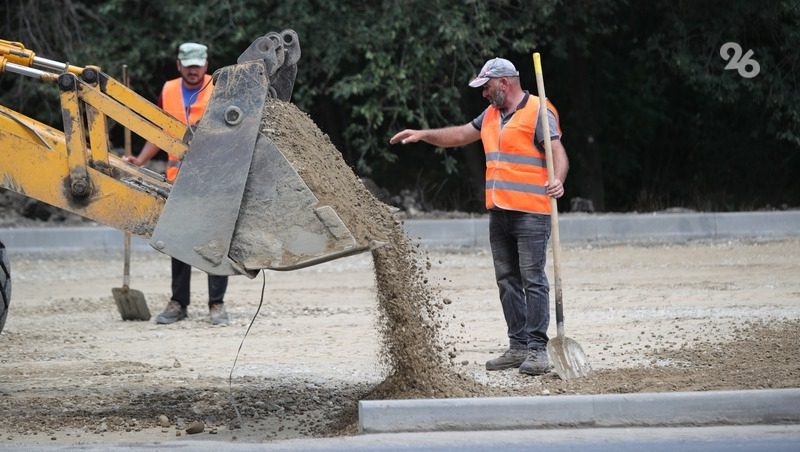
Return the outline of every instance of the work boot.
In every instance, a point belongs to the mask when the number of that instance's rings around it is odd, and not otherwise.
[[[547,352],[544,348],[540,350],[531,350],[529,351],[525,360],[519,367],[519,372],[528,375],[542,375],[546,373],[550,370],[550,365]]]
[[[184,319],[187,317],[187,308],[182,306],[176,301],[170,300],[163,312],[158,315],[156,319],[156,324],[171,324]]]
[[[228,325],[229,319],[223,303],[214,303],[209,305],[210,320],[212,325]]]
[[[526,349],[516,349],[510,348],[503,353],[500,357],[486,361],[486,369],[490,371],[496,370],[500,370],[519,367],[526,359],[528,352]]]

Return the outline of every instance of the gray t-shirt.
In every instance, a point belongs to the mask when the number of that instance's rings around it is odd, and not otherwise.
[[[560,140],[561,136],[559,132],[557,120],[554,113],[548,109],[548,118],[551,140]],[[513,116],[516,111],[523,108],[527,103],[530,96],[529,92],[526,91],[522,100],[515,110],[505,115],[501,113],[501,128],[507,124]],[[541,146],[544,141],[544,133],[541,121],[537,121],[534,144],[541,150]],[[480,132],[482,125],[488,107],[470,123]]]

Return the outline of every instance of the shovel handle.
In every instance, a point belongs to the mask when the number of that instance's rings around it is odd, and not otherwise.
[[[131,243],[131,237],[130,233],[126,232],[124,234],[124,255],[123,278],[123,288],[128,289],[130,282],[130,265]],[[126,127],[124,130],[124,155],[129,157],[132,156],[131,130]],[[122,65],[122,82],[126,87],[130,87],[130,81],[128,67],[127,63]]]
[[[123,278],[123,288],[128,289],[130,282],[130,266],[131,244],[131,234],[125,231],[124,236],[124,255]]]
[[[132,143],[131,130],[125,126],[124,131],[124,155],[128,157],[132,157]],[[124,86],[129,87],[130,85],[130,80],[128,68],[128,64],[123,64],[122,69],[122,79]]]
[[[554,288],[555,292],[557,335],[563,338],[564,332],[563,299],[561,277],[561,253],[557,201],[554,197],[550,197],[551,213],[551,238],[553,255]],[[533,61],[540,104],[540,119],[543,129],[548,183],[553,184],[555,176],[547,105],[540,54],[536,51],[533,55]]]

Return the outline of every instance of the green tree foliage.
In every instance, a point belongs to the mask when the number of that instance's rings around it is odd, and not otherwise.
[[[433,150],[429,145],[389,146],[388,137],[404,127],[437,127],[468,122],[487,106],[479,91],[465,86],[486,59],[499,55],[513,60],[520,71],[523,85],[535,92],[530,55],[534,51],[542,52],[548,94],[559,109],[572,166],[565,198],[579,196],[592,199],[600,210],[647,210],[678,206],[710,210],[727,210],[800,204],[800,186],[793,174],[800,168],[800,101],[795,74],[800,58],[800,1],[772,1],[769,6],[744,0],[722,1],[654,0],[646,2],[623,0],[570,1],[388,0],[365,1],[301,0],[290,1],[200,0],[195,2],[128,0],[5,0],[0,38],[22,42],[41,56],[80,65],[95,64],[117,78],[123,64],[129,64],[134,89],[153,100],[166,79],[175,76],[176,45],[190,40],[209,44],[211,70],[232,63],[257,35],[292,27],[300,35],[302,54],[293,99],[331,138],[355,170],[394,192],[408,188],[418,193],[429,207],[481,210],[482,154],[479,144],[456,150]],[[53,86],[0,74],[0,103],[57,126],[60,115]],[[727,69],[718,51],[725,42],[736,42],[760,64],[760,74],[749,79]]]
[[[799,117],[800,99],[795,71],[800,63],[800,36],[797,26],[800,21],[800,3],[795,1],[773,2],[769,6],[749,1],[703,2],[638,2],[618,18],[626,24],[607,48],[626,57],[613,59],[625,70],[602,71],[600,103],[609,106],[608,133],[603,134],[603,160],[608,171],[607,192],[615,195],[621,208],[654,208],[681,206],[703,209],[728,210],[799,204],[800,187],[794,174],[800,167]],[[761,69],[756,77],[747,79],[734,70],[724,70],[726,63],[720,56],[720,47],[727,42],[737,42],[745,51],[752,49]]]

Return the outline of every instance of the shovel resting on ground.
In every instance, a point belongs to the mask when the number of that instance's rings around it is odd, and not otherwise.
[[[556,307],[557,336],[549,340],[547,346],[548,355],[556,373],[563,380],[586,376],[590,372],[591,368],[581,347],[576,341],[565,336],[564,327],[563,304],[560,263],[560,244],[557,201],[551,196],[551,238],[553,251],[554,283]],[[540,104],[540,118],[543,128],[545,142],[546,162],[549,184],[553,184],[554,178],[553,160],[546,100],[540,56],[538,52],[533,54],[533,59]]]
[[[149,320],[151,316],[144,295],[140,290],[129,289],[130,279],[130,269],[131,237],[130,233],[124,232],[124,257],[123,280],[123,286],[112,288],[112,293],[119,312],[123,320]],[[131,156],[131,131],[125,128],[125,146],[124,150],[126,156]],[[123,82],[125,86],[129,86],[128,70],[127,65],[123,65]]]
[[[149,320],[151,315],[142,292],[129,287],[130,279],[130,259],[131,237],[129,233],[125,233],[124,242],[124,258],[123,287],[112,287],[112,293],[119,312],[123,320]]]

